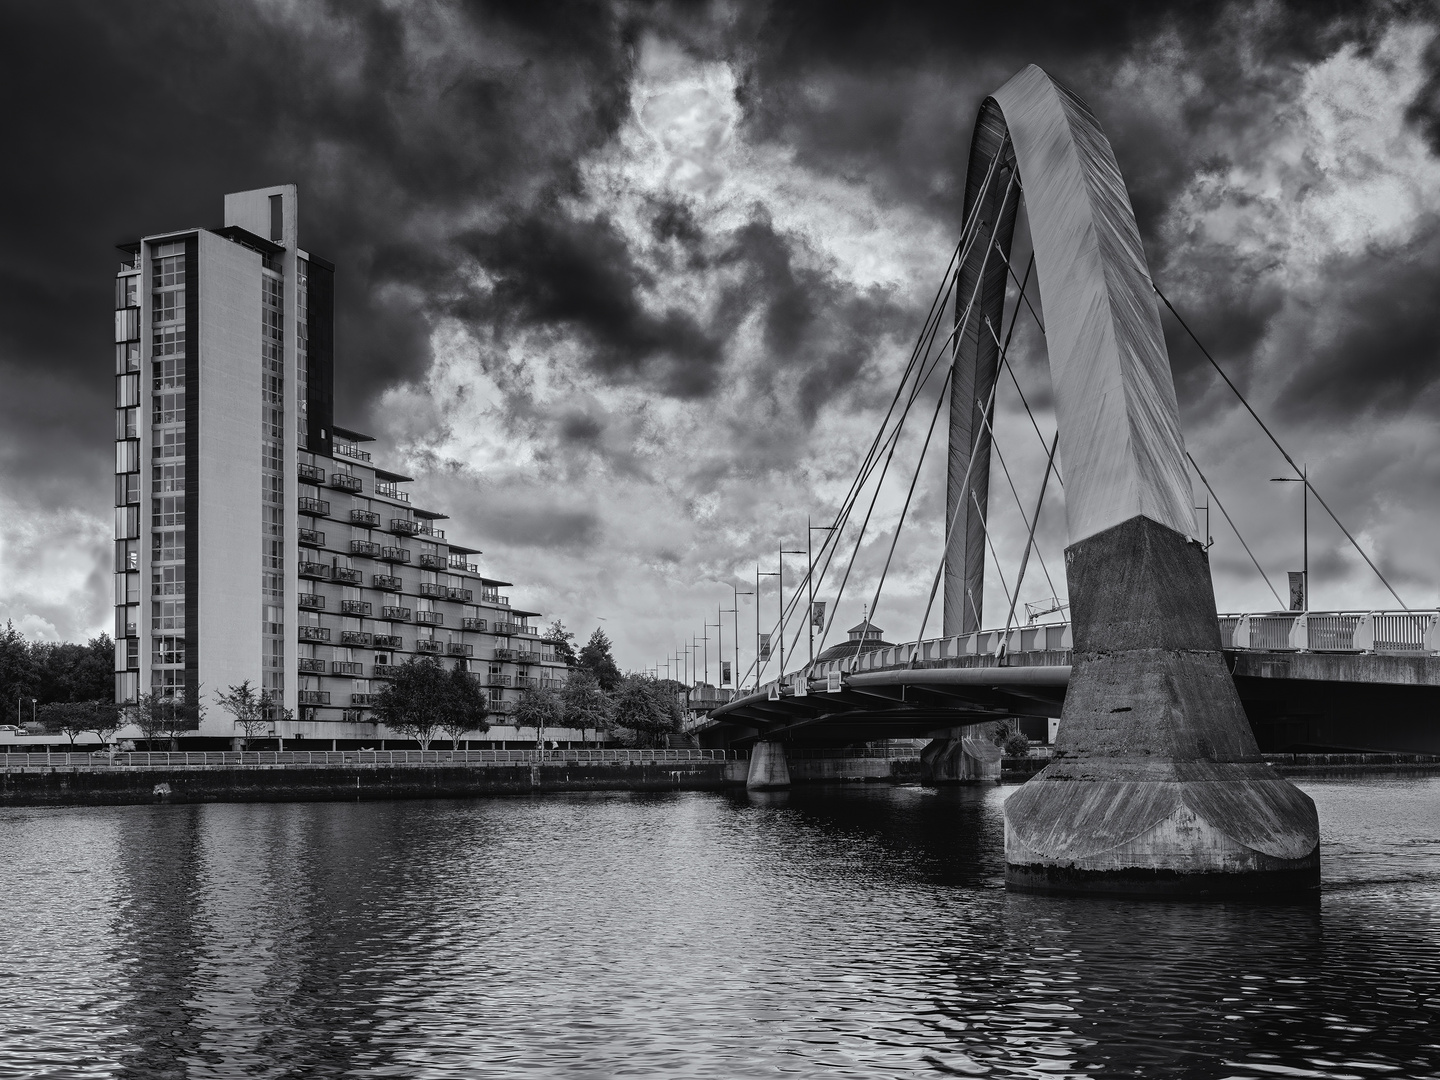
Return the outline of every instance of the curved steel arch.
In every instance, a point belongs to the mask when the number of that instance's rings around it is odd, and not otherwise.
[[[956,318],[970,314],[956,339],[951,396],[946,522],[944,633],[951,636],[980,629],[991,440],[981,412],[998,374],[999,349],[993,335],[1001,332],[1008,259],[1022,189],[1034,247],[1065,479],[1068,530],[1071,544],[1140,515],[1187,536],[1194,533],[1194,511],[1170,367],[1137,223],[1109,142],[1088,105],[1033,64],[1016,75],[982,104],[972,140],[964,207],[966,223],[978,219],[978,235],[957,275]]]

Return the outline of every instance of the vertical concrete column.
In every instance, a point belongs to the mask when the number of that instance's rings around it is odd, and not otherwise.
[[[747,790],[772,790],[790,787],[790,775],[783,745],[773,741],[762,741],[756,743],[751,751],[746,786]]]
[[[1074,640],[1073,667],[1052,763],[1005,801],[1007,885],[1021,891],[1153,895],[1270,894],[1319,888],[1318,818],[1312,800],[1264,764],[1222,653],[1207,557],[1200,544],[1142,516],[1074,543],[1066,552]]]

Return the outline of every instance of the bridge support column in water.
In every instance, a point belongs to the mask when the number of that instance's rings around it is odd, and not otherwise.
[[[751,751],[746,786],[747,790],[771,790],[784,789],[790,787],[790,774],[783,744],[773,741],[760,741],[755,743]]]
[[[1312,800],[1264,764],[1222,655],[1207,557],[1201,544],[1138,516],[1066,549],[1074,641],[1073,668],[1052,763],[1008,799],[1005,806],[1007,885],[1023,891],[1128,893],[1152,895],[1275,893],[1319,887],[1318,823]]]
[[[1021,193],[1029,220],[1055,403],[1071,545],[1066,554],[1074,643],[1074,665],[1052,763],[1005,802],[1007,883],[1030,891],[1162,894],[1285,891],[1318,887],[1318,823],[1312,801],[1264,765],[1222,657],[1207,558],[1194,536],[1193,502],[1171,373],[1145,255],[1123,179],[1101,125],[1083,101],[1031,65],[984,101],[974,129],[965,200],[966,228],[976,232],[959,269],[947,509],[945,634],[960,633],[977,618],[983,580],[975,571],[984,537],[984,483],[989,425],[974,423],[974,409],[996,377],[1010,246]]]
[[[921,781],[928,784],[973,783],[984,782],[995,783],[1000,781],[1002,752],[987,736],[988,724],[963,725],[953,729],[948,737],[937,738],[924,748],[921,757]]]

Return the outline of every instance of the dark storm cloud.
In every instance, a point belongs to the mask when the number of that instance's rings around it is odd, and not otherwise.
[[[508,222],[491,234],[464,238],[464,244],[497,279],[492,317],[498,324],[518,318],[533,324],[566,328],[582,336],[590,347],[591,364],[604,373],[634,377],[644,372],[657,375],[670,392],[681,397],[700,396],[712,389],[721,355],[720,343],[687,312],[674,307],[654,314],[643,303],[639,292],[654,283],[650,273],[638,263],[625,240],[605,219],[574,220],[552,205],[541,212]],[[665,362],[658,373],[649,362],[658,359]]]
[[[1411,411],[1418,402],[1437,407],[1433,392],[1440,383],[1440,320],[1437,316],[1437,299],[1440,295],[1440,221],[1433,219],[1400,251],[1372,251],[1355,258],[1334,260],[1326,269],[1327,287],[1319,302],[1304,303],[1293,317],[1293,325],[1285,340],[1290,352],[1289,377],[1277,400],[1282,413],[1294,419],[1352,421],[1367,411],[1385,416]]]
[[[360,423],[366,404],[386,386],[421,373],[429,361],[430,300],[412,294],[452,290],[456,255],[417,218],[479,203],[526,203],[535,188],[569,184],[577,157],[607,138],[623,111],[628,57],[624,28],[604,5],[538,4],[395,8],[375,2],[308,6],[289,13],[238,4],[97,5],[61,2],[7,6],[0,32],[0,76],[7,92],[6,167],[0,174],[0,365],[34,371],[54,399],[71,402],[72,431],[41,422],[38,410],[12,393],[0,407],[0,420],[11,439],[36,449],[44,471],[73,476],[92,471],[111,435],[106,388],[110,360],[107,339],[114,242],[166,227],[219,224],[222,193],[289,179],[301,185],[303,244],[338,263],[339,410]],[[445,50],[418,61],[405,40],[450,17]],[[78,400],[61,388],[86,386]]]

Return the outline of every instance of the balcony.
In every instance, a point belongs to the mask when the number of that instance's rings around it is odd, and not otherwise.
[[[402,582],[400,577],[380,574],[376,574],[372,576],[373,587],[378,590],[397,592],[402,591]]]
[[[390,520],[390,531],[402,535],[412,536],[421,531],[420,523],[409,519],[397,518]]]
[[[434,527],[433,523],[425,522],[419,526],[419,534],[432,537],[442,540],[446,539],[446,534],[444,530]]]
[[[447,587],[434,583],[422,583],[417,586],[418,595],[428,597],[443,599],[447,598]],[[422,559],[426,556],[421,556]]]
[[[518,688],[529,688],[538,686],[539,680],[530,676],[520,675],[516,675],[514,679],[514,685]]]
[[[478,564],[467,563],[465,555],[451,553],[448,557],[447,564],[450,569],[460,572],[467,572],[473,574],[478,574]]]
[[[518,658],[515,650],[506,648],[497,648],[493,649],[493,658],[498,661],[514,661]]]
[[[487,620],[482,618],[468,617],[462,618],[462,628],[466,630],[479,631],[487,631]]]
[[[389,649],[400,650],[404,648],[403,639],[398,635],[380,635],[378,634],[374,636],[374,646],[378,649]]]
[[[325,607],[325,596],[318,594],[306,594],[302,593],[297,596],[297,603],[299,608],[303,610],[323,610]]]
[[[345,567],[335,567],[333,573],[334,581],[355,585],[359,585],[363,584],[363,573],[357,569]]]
[[[487,685],[507,687],[511,686],[512,682],[511,676],[503,674],[489,673],[484,680]]]
[[[298,640],[302,642],[321,642],[328,643],[330,639],[330,628],[303,624],[297,627]]]
[[[307,690],[298,690],[297,695],[297,700],[300,705],[330,705],[330,695],[329,691]]]
[[[411,609],[407,607],[395,606],[383,606],[382,611],[381,618],[394,621],[410,621],[412,614]]]
[[[393,669],[399,665],[383,664],[377,664],[372,667],[371,679],[390,679],[394,678]]]
[[[400,491],[396,482],[384,481],[377,480],[375,486],[375,494],[406,503],[410,503],[410,495],[406,492]]]
[[[330,503],[326,500],[303,496],[298,499],[298,511],[303,514],[318,516],[327,516],[330,512]]]
[[[381,545],[377,543],[369,541],[352,539],[350,542],[350,550],[352,554],[360,555],[375,558],[379,556],[381,549]]]
[[[354,723],[366,722],[363,710],[355,708],[351,708],[342,711],[343,722]]]
[[[448,642],[446,648],[446,654],[454,656],[463,656],[468,657],[473,656],[473,646],[464,643],[456,642]]]
[[[371,693],[351,693],[351,705],[357,707],[372,707],[375,703],[378,695]]]
[[[300,528],[297,531],[298,543],[303,546],[318,547],[323,547],[325,544],[325,532],[310,529]]]
[[[388,547],[382,547],[379,558],[384,561],[388,561],[394,563],[407,563],[410,561],[411,553],[409,549],[398,547]]]
[[[333,450],[335,454],[348,457],[365,462],[371,462],[371,455],[366,451],[360,450],[356,445],[333,440]]]
[[[354,600],[341,600],[340,610],[342,614],[369,617],[371,614],[372,606],[370,602]]]
[[[362,490],[362,482],[360,478],[344,472],[331,472],[330,477],[330,485],[337,489],[354,493]]]
[[[468,603],[472,602],[473,596],[473,591],[465,588],[452,587],[447,589],[447,595],[450,600]]]
[[[300,577],[321,580],[330,580],[331,572],[331,566],[325,563],[310,561],[302,561],[298,563],[297,572]]]
[[[440,653],[442,648],[441,643],[433,639],[425,638],[419,638],[416,642],[416,651],[424,653]]]
[[[481,589],[481,602],[493,605],[506,607],[510,606],[510,601],[508,597],[499,595],[495,589]]]
[[[509,714],[515,712],[515,702],[492,699],[489,703],[488,707],[490,712],[500,714]]]
[[[370,648],[372,644],[373,635],[369,632],[342,630],[340,637],[340,645]]]
[[[434,626],[442,626],[444,622],[443,614],[439,612],[419,610],[415,612],[415,623]]]
[[[350,661],[332,661],[331,668],[332,674],[352,677],[359,676],[363,676],[364,669],[362,663]]]
[[[350,520],[352,524],[368,527],[378,527],[380,523],[380,515],[371,511],[359,509],[352,509],[350,512]]]
[[[447,561],[445,557],[435,554],[423,553],[418,556],[417,563],[419,567],[427,569],[443,570],[447,568]]]
[[[309,657],[300,657],[298,660],[298,672],[305,673],[323,674],[326,668],[324,659]]]
[[[320,485],[325,482],[326,474],[322,468],[306,463],[298,463],[297,468],[297,474],[300,481]]]

